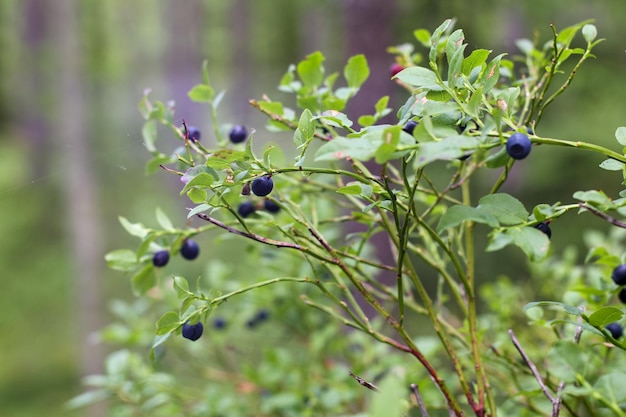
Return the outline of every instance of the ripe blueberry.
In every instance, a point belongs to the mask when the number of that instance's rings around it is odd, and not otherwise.
[[[237,208],[238,213],[241,217],[245,218],[254,213],[255,211],[255,207],[252,201],[245,201],[239,205],[238,210]]]
[[[506,150],[509,156],[517,160],[523,159],[528,156],[531,151],[532,143],[528,137],[528,136],[522,133],[513,133],[508,139],[506,145]]]
[[[404,69],[405,67],[400,64],[396,62],[397,63],[393,63],[390,67],[390,76],[393,77],[398,73]]]
[[[170,258],[169,251],[167,250],[162,250],[155,252],[153,255],[152,261],[154,266],[157,267],[164,267],[169,261],[169,256]]]
[[[264,310],[259,310],[255,316],[254,320],[258,321],[256,322],[261,322],[267,320],[269,316],[269,312],[268,311],[263,309]]]
[[[201,136],[200,130],[197,127],[193,126],[187,126],[187,129],[188,139],[192,141],[196,142],[200,140]]]
[[[240,143],[246,140],[247,136],[248,136],[247,129],[242,125],[236,125],[231,128],[231,129],[229,133],[229,137],[231,142],[234,143]]]
[[[622,264],[618,266],[613,270],[611,277],[616,284],[619,285],[626,285],[626,264]]]
[[[626,285],[626,264],[622,264],[617,266],[616,266],[611,275],[611,278],[613,278],[613,281],[618,285]]]
[[[622,287],[618,294],[618,298],[622,303],[626,304],[626,287]]]
[[[268,195],[272,191],[273,187],[273,181],[270,176],[263,176],[253,180],[251,187],[252,192],[257,196],[262,197]]]
[[[402,130],[406,132],[407,133],[412,135],[415,128],[418,124],[418,122],[413,120],[409,120],[404,126]]]
[[[550,237],[551,239],[551,230],[548,223],[546,222],[542,222],[534,226],[536,228],[547,235],[549,239]]]
[[[219,318],[215,318],[213,322],[213,326],[217,329],[221,329],[225,328],[227,324],[225,319],[218,317]]]
[[[187,322],[183,325],[182,332],[182,336],[187,339],[194,341],[198,340],[202,336],[203,330],[203,324],[200,322],[194,324],[190,324]]]
[[[609,331],[614,339],[618,339],[622,337],[623,335],[623,327],[618,323],[616,321],[605,326],[605,329]]]
[[[183,241],[180,252],[183,258],[188,260],[192,260],[196,258],[199,254],[199,246],[195,240],[187,239]]]
[[[268,199],[267,198],[264,202],[264,209],[269,212],[271,213],[275,213],[279,212],[281,207],[279,205]]]

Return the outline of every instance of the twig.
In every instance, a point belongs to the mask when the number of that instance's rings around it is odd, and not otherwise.
[[[545,384],[535,365],[527,355],[521,346],[514,333],[513,330],[509,329],[508,332],[514,345],[531,371],[538,383],[545,396],[549,399],[553,406],[556,400]]]
[[[284,247],[302,251],[305,251],[306,248],[297,244],[266,238],[262,236],[252,233],[245,232],[227,225],[214,218],[211,217],[203,213],[197,213],[196,216],[217,226],[231,233],[251,239],[265,244],[277,247]]]
[[[353,378],[361,385],[371,390],[376,392],[380,392],[379,388],[375,385],[354,374],[352,371],[349,371],[349,375]]]
[[[588,205],[583,203],[579,203],[580,207],[587,210],[593,214],[620,228],[626,228],[626,223],[620,221],[604,213],[603,213]]]
[[[419,392],[418,386],[415,384],[411,384],[410,387],[412,391],[415,396],[422,415],[422,417],[429,417],[429,414],[426,408],[422,398]]]
[[[262,107],[257,100],[252,99],[249,100],[249,104],[263,113],[273,120],[284,125],[293,130],[297,130],[298,126],[297,124],[275,113],[270,112]],[[325,141],[329,141],[333,139],[333,138],[322,134],[316,131],[313,136]]]

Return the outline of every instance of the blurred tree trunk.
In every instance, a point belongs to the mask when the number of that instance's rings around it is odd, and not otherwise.
[[[25,23],[23,25],[22,38],[29,53],[21,74],[22,85],[29,91],[24,94],[11,94],[18,100],[28,100],[27,106],[29,111],[16,115],[20,120],[30,145],[33,174],[33,178],[42,178],[50,169],[50,157],[51,147],[47,115],[40,100],[33,100],[34,97],[41,97],[47,85],[45,78],[47,67],[41,64],[41,60],[47,39],[50,34],[48,7],[40,0],[25,0],[21,5]]]
[[[347,55],[351,56],[357,54],[364,54],[368,60],[370,71],[370,77],[364,84],[356,99],[349,104],[347,111],[352,118],[365,114],[373,113],[374,105],[381,96],[392,94],[396,86],[390,79],[389,68],[393,61],[391,56],[386,51],[387,47],[393,44],[392,31],[396,5],[395,0],[382,1],[378,0],[346,0],[342,3]]]
[[[370,76],[354,100],[349,103],[347,110],[349,117],[354,120],[361,115],[373,113],[376,101],[383,96],[392,94],[397,86],[390,80],[389,67],[393,61],[391,57],[386,51],[387,47],[393,44],[392,34],[393,20],[395,8],[395,0],[382,1],[376,0],[346,0],[342,2],[346,44],[348,56],[359,54],[364,54],[368,61],[370,69]],[[379,259],[386,264],[394,264],[395,260],[390,249],[390,242],[382,235],[375,235],[372,241]],[[390,271],[380,273],[380,278],[389,284],[395,283],[395,274]],[[393,123],[396,116],[392,114],[379,122],[381,123]],[[376,174],[379,169],[372,162],[366,165]],[[348,234],[355,231],[349,229]]]
[[[165,23],[169,26],[169,43],[166,53],[166,74],[170,89],[169,95],[176,103],[177,114],[181,119],[179,125],[182,125],[182,119],[192,125],[202,127],[201,120],[200,106],[194,105],[187,96],[188,91],[201,80],[201,64],[203,59],[204,51],[199,51],[198,45],[201,45],[201,31],[203,14],[200,2],[189,1],[175,2],[168,2],[168,10]]]
[[[231,56],[229,65],[231,76],[229,80],[230,86],[230,99],[233,101],[232,106],[232,113],[236,118],[232,123],[245,125],[249,122],[250,108],[248,102],[253,91],[250,80],[253,76],[253,72],[252,61],[250,57],[250,44],[252,40],[250,36],[250,0],[234,0],[231,4],[229,16],[230,27],[238,29],[231,32],[230,45]]]
[[[81,370],[83,375],[101,373],[104,359],[103,347],[94,340],[93,333],[103,326],[103,300],[100,289],[101,273],[103,266],[103,249],[101,244],[102,236],[99,220],[97,187],[92,160],[92,154],[89,141],[91,136],[85,124],[88,119],[85,98],[85,89],[81,67],[80,37],[78,26],[78,0],[58,0],[50,10],[52,14],[53,30],[59,46],[58,52],[57,71],[59,75],[57,91],[59,107],[56,116],[55,132],[62,145],[61,149],[65,176],[63,180],[67,205],[67,223],[70,234],[74,266],[73,271],[76,278],[75,295],[75,312],[77,331],[80,341],[80,352]],[[88,409],[87,414],[91,417],[106,416],[106,404],[99,404]]]

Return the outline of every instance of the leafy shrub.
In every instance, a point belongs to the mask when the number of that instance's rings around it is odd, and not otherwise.
[[[620,289],[611,279],[611,271],[625,261],[623,223],[613,216],[626,214],[626,189],[615,199],[598,189],[575,192],[570,203],[551,202],[530,207],[501,190],[515,164],[532,164],[545,146],[564,146],[589,151],[604,158],[599,168],[626,174],[624,154],[590,143],[540,136],[540,121],[551,103],[566,90],[599,41],[594,26],[586,21],[557,32],[542,46],[523,39],[517,43],[522,55],[511,60],[481,48],[468,52],[463,32],[448,19],[433,32],[416,30],[416,40],[427,49],[423,56],[407,44],[389,48],[396,58],[392,79],[409,94],[393,125],[379,122],[392,111],[385,96],[373,104],[373,114],[359,116],[356,123],[343,111],[370,74],[365,56],[352,56],[342,72],[326,73],[321,52],[312,53],[284,74],[278,89],[293,96],[297,110],[266,97],[249,103],[268,117],[268,130],[290,132],[295,147],[267,145],[257,156],[252,128],[232,140],[230,125],[218,123],[217,110],[224,93],[215,93],[204,63],[203,82],[189,91],[191,100],[208,104],[213,122],[214,146],[203,131],[201,140],[191,140],[186,123],[174,118],[174,105],[143,97],[138,108],[145,119],[142,137],[152,157],[146,168],[151,173],[161,170],[181,178],[181,194],[191,202],[187,215],[197,226],[177,227],[162,210],[156,209],[157,229],[120,218],[123,228],[142,241],[137,248],[112,251],[106,258],[111,267],[129,274],[137,302],[112,304],[120,322],[103,330],[103,339],[126,346],[108,358],[106,375],[90,377],[87,383],[96,388],[71,401],[74,407],[114,394],[114,415],[288,415],[453,415],[457,416],[624,415],[624,345],[606,325],[623,320],[624,310],[611,304]],[[578,265],[572,248],[557,256],[550,252],[551,224],[571,211],[599,216],[617,227],[609,236],[585,232],[589,251],[584,265]],[[519,283],[501,275],[478,287],[476,234],[488,235],[487,252],[496,252],[511,244],[520,248],[531,262],[531,278]],[[200,252],[207,262],[206,271],[193,283],[174,273],[175,262],[156,270],[152,254],[165,250],[174,258],[184,242],[209,234],[214,244]],[[158,125],[166,126],[182,144],[172,155],[157,150]],[[193,345],[179,336],[186,322],[206,324],[202,337]],[[477,173],[488,169],[497,173],[489,187],[472,186]],[[616,141],[626,147],[626,127],[616,129]],[[380,245],[391,246],[392,260],[379,256]],[[151,344],[150,363],[141,348]],[[573,46],[581,32],[585,47]],[[156,334],[149,327],[157,313]],[[280,209],[263,210],[268,201]],[[553,301],[535,301],[540,295]]]

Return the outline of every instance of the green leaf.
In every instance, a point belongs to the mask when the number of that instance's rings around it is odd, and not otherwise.
[[[323,112],[320,118],[323,122],[331,126],[335,127],[348,128],[352,126],[353,122],[348,118],[346,114],[340,112],[335,110],[329,110],[324,112]]]
[[[576,199],[592,205],[607,209],[615,208],[615,204],[603,191],[599,190],[590,190],[588,191],[578,191],[573,194],[573,197]]]
[[[606,159],[598,166],[601,168],[605,170],[612,171],[622,171],[624,168],[625,164],[622,162],[612,159]]]
[[[401,126],[393,126],[384,130],[383,135],[383,141],[374,154],[376,163],[382,164],[393,158],[398,146],[400,139],[402,128]]]
[[[484,196],[479,201],[478,208],[495,216],[502,225],[515,225],[524,223],[527,221],[529,214],[521,202],[508,194],[504,193],[497,193]]]
[[[349,195],[360,195],[366,198],[370,198],[374,189],[370,185],[357,182],[350,182],[346,186],[338,188],[337,191],[339,193]]]
[[[440,39],[444,33],[449,28],[452,23],[452,19],[447,19],[437,28],[436,28],[431,37],[431,41],[429,55],[429,60],[432,65],[437,65],[438,46]]]
[[[550,371],[558,380],[568,382],[574,382],[584,369],[586,369],[589,353],[581,346],[571,341],[565,340],[558,340],[548,353],[547,357],[548,367]]]
[[[621,309],[614,307],[610,306],[606,306],[599,309],[593,313],[589,317],[589,323],[594,326],[599,327],[603,327],[606,325],[620,320],[624,314]]]
[[[387,107],[389,100],[389,96],[383,96],[383,97],[379,99],[375,105],[376,114],[377,113],[383,113],[387,108]]]
[[[431,45],[431,36],[429,31],[425,29],[418,29],[414,31],[414,35],[417,40],[425,47],[430,47]]]
[[[420,143],[414,161],[414,167],[419,168],[427,165],[436,160],[453,160],[464,156],[470,151],[475,149],[479,144],[479,138],[458,135],[448,137],[440,141],[435,141]]]
[[[214,170],[222,170],[231,168],[231,164],[248,160],[248,155],[243,151],[239,151],[232,149],[224,148],[226,149],[219,149],[212,153],[207,159],[206,166],[213,169],[205,171],[216,180],[220,179],[218,175]]]
[[[187,217],[188,219],[195,216],[197,214],[208,210],[212,208],[213,207],[208,204],[200,204],[189,211]]]
[[[297,66],[297,72],[305,87],[314,87],[318,86],[323,82],[324,76],[324,69],[322,64],[324,60],[324,56],[321,52],[317,51],[308,55],[305,60],[301,61]]]
[[[364,115],[359,117],[357,121],[360,126],[367,127],[373,125],[376,121],[377,120],[374,116],[370,115]]]
[[[131,284],[134,294],[138,296],[143,296],[149,290],[155,286],[156,282],[156,278],[154,268],[151,263],[146,265],[138,272],[131,278]]]
[[[195,204],[201,204],[206,202],[208,198],[208,194],[206,190],[206,189],[197,188],[193,188],[187,191],[187,197]]]
[[[144,123],[142,130],[142,136],[146,149],[150,152],[154,152],[157,150],[154,145],[157,135],[157,127],[156,120],[149,120]]]
[[[477,49],[472,51],[470,55],[463,60],[462,69],[462,73],[469,76],[472,70],[477,67],[483,66],[485,63],[487,58],[491,52],[490,50],[481,49]]]
[[[161,227],[165,230],[171,230],[175,229],[170,219],[160,207],[156,207],[156,217],[157,221]]]
[[[156,335],[163,335],[172,331],[179,327],[181,323],[180,318],[178,313],[173,311],[169,311],[162,316],[156,323]]]
[[[213,184],[215,180],[213,176],[206,172],[202,172],[193,178],[187,183],[183,189],[180,194],[182,195],[186,193],[190,189],[195,187],[210,188]]]
[[[194,295],[189,291],[189,286],[188,282],[185,278],[178,276],[174,276],[173,279],[173,285],[179,299],[184,298],[190,295]]]
[[[197,102],[211,102],[214,96],[214,92],[211,86],[204,84],[200,84],[195,86],[188,92],[188,96],[192,101]]]
[[[484,93],[488,92],[495,86],[499,79],[499,68],[501,59],[506,55],[504,54],[500,54],[493,59],[486,67],[483,71],[480,77],[480,83],[484,85]]]
[[[551,307],[552,309],[556,308],[561,309],[567,313],[572,315],[581,316],[583,315],[583,311],[577,307],[564,303],[560,302],[550,301],[540,301],[536,302],[532,302],[525,305],[523,309],[525,311],[531,308],[538,307]]]
[[[309,109],[305,109],[302,113],[295,133],[294,134],[294,142],[298,149],[303,148],[303,153],[306,148],[313,138],[315,133],[315,124],[313,121],[313,116]]]
[[[344,70],[344,76],[346,79],[349,88],[358,88],[366,81],[369,76],[370,71],[368,65],[367,61],[364,55],[360,54],[361,55],[356,55],[350,58]]]
[[[594,389],[596,392],[594,396],[600,394],[614,404],[623,404],[626,400],[626,390],[624,390],[624,381],[626,381],[626,372],[617,369],[616,371],[603,375],[599,378],[594,385]]]
[[[125,218],[126,217],[118,216],[119,221],[123,227],[130,235],[138,237],[142,239],[149,233],[150,229],[147,228],[140,223],[132,223]]]
[[[518,246],[528,257],[533,262],[543,259],[547,254],[549,246],[549,239],[545,234],[533,227],[512,227],[500,230],[495,230],[490,236],[490,241],[486,250],[489,251],[496,251],[511,244]]]
[[[440,91],[444,89],[438,83],[436,75],[432,70],[422,67],[415,66],[406,68],[398,73],[394,78],[396,78],[409,85],[426,90]]]
[[[621,145],[626,146],[626,127],[619,127],[616,129],[615,136],[616,139]]]
[[[112,269],[119,271],[125,272],[129,272],[135,270],[138,265],[136,252],[128,249],[121,249],[110,252],[105,255],[105,259],[108,266]]]
[[[437,227],[437,232],[440,233],[446,229],[457,226],[465,221],[469,221],[486,224],[492,227],[497,227],[499,224],[496,218],[489,213],[485,212],[473,207],[461,205],[455,205],[446,210],[441,218]]]
[[[376,149],[370,142],[361,138],[350,139],[343,137],[337,137],[332,140],[324,144],[317,150],[315,158],[316,161],[328,160],[342,160],[348,157],[350,157],[360,161],[367,161],[373,157]]]
[[[150,354],[149,356],[151,361],[155,361],[156,359],[155,353],[155,349],[169,339],[169,337],[174,333],[170,332],[160,336],[155,336],[154,342],[153,343],[151,347]]]

